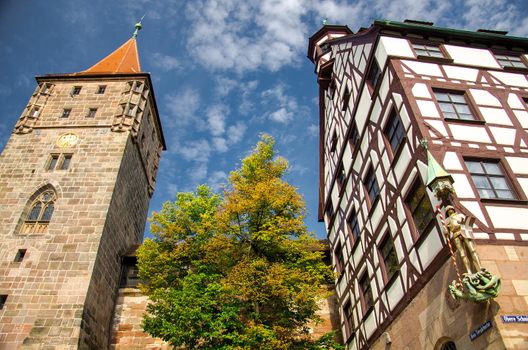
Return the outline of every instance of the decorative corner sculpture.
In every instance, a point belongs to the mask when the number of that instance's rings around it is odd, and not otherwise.
[[[457,196],[453,186],[454,180],[439,164],[428,149],[427,140],[420,143],[426,149],[428,161],[428,177],[427,186],[441,203],[436,207],[436,211],[441,220],[444,232],[451,254],[451,258],[459,280],[454,280],[448,287],[451,295],[454,299],[480,303],[488,301],[498,296],[501,284],[501,280],[482,267],[471,236],[474,218],[465,216],[457,211],[452,204],[452,197]],[[457,264],[457,253],[464,266],[465,272],[461,274]],[[456,248],[456,254],[453,248],[452,242]],[[442,210],[444,205],[445,217]]]

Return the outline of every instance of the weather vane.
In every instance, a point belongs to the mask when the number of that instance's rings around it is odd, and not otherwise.
[[[135,30],[133,34],[133,38],[136,38],[138,34],[139,30],[143,29],[142,28],[142,20],[144,19],[145,15],[143,15],[140,20],[140,21],[135,24]]]
[[[324,18],[322,21],[322,24],[323,26],[327,24],[328,20],[328,18]]]

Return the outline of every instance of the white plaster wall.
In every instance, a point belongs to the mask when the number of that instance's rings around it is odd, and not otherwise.
[[[461,198],[475,198],[475,195],[473,191],[466,175],[462,174],[451,174],[454,180],[454,184],[453,185],[455,189],[457,196]]]
[[[457,153],[453,152],[446,152],[444,157],[443,164],[444,168],[447,170],[463,170],[463,168],[458,157]]]
[[[500,108],[480,107],[480,111],[486,122],[494,124],[498,124],[511,126],[512,124],[511,120],[504,109]]]
[[[442,243],[439,235],[436,228],[429,232],[427,237],[423,241],[418,250],[424,270],[430,264],[440,251],[442,248]]]
[[[528,174],[528,158],[516,157],[506,157],[506,160],[509,165],[514,173],[517,174]]]
[[[412,90],[414,97],[419,98],[431,98],[431,94],[430,94],[426,84],[421,83],[417,83],[413,85]]]
[[[495,228],[526,229],[526,219],[528,216],[528,208],[510,207],[486,206],[487,211]]]
[[[516,130],[511,128],[491,127],[490,126],[490,130],[497,143],[500,144],[513,146],[515,143]]]
[[[449,126],[454,138],[455,139],[465,141],[485,143],[492,143],[484,127],[476,126],[456,125],[458,124],[451,123]]]
[[[471,89],[469,90],[473,98],[478,105],[487,106],[501,107],[502,106],[499,100],[488,91],[485,90]]]
[[[460,67],[444,65],[443,68],[446,73],[447,77],[447,78],[452,79],[469,81],[474,82],[478,81],[477,80],[478,74],[478,70],[476,69]]]
[[[425,117],[440,117],[440,114],[434,102],[433,101],[417,100],[416,102],[419,108],[421,115]]]
[[[469,212],[477,219],[484,223],[485,225],[489,225],[488,221],[486,220],[478,202],[474,201],[461,201],[460,203],[465,207],[466,207]]]
[[[406,60],[402,60],[402,64],[403,63],[408,67],[413,70],[416,74],[428,76],[443,77],[443,75],[437,64],[428,63],[422,62],[410,61]]]
[[[445,50],[448,52],[449,56],[453,59],[455,64],[459,64],[473,66],[480,66],[492,68],[501,68],[495,59],[493,55],[489,50],[457,46],[448,45],[444,45]]]
[[[394,282],[387,292],[387,295],[389,307],[391,311],[394,310],[395,307],[402,298],[404,294],[403,289],[403,287],[401,282],[398,278],[398,280]]]
[[[528,81],[525,75],[513,73],[503,72],[490,71],[489,73],[494,77],[506,85],[517,87],[528,87]]]
[[[381,36],[379,40],[376,52],[376,57],[381,68],[384,66],[387,58],[387,56],[394,56],[414,58],[414,54],[412,50],[408,41],[404,39],[389,37],[385,37]]]

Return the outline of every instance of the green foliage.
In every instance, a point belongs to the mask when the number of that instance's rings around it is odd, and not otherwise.
[[[275,156],[274,139],[264,135],[251,154],[243,160],[240,169],[233,171],[229,179],[229,187],[221,197],[205,186],[199,186],[195,192],[178,194],[175,203],[167,202],[159,213],[154,213],[150,220],[154,238],[145,242],[138,252],[139,278],[150,282],[140,287],[152,302],[144,319],[144,329],[153,336],[162,338],[178,349],[342,349],[332,341],[332,333],[315,341],[307,335],[307,322],[316,319],[317,301],[327,293],[320,285],[331,277],[331,270],[323,264],[317,241],[307,230],[303,221],[305,209],[304,202],[294,187],[281,179],[288,167],[287,160]]]

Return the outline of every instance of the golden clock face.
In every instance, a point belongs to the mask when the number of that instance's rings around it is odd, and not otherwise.
[[[57,138],[56,145],[63,148],[67,147],[71,147],[75,145],[78,141],[78,137],[76,134],[72,133],[64,133],[66,134],[62,134],[58,139]]]

